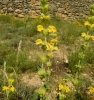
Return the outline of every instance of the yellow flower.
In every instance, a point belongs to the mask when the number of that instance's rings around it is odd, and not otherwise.
[[[49,53],[46,55],[50,57],[51,56],[53,55],[49,52]]]
[[[41,16],[40,19],[43,19],[43,16]]]
[[[86,26],[90,26],[91,24],[87,21],[85,21],[84,25]]]
[[[11,86],[14,81],[14,79],[8,79],[8,82]]]
[[[53,58],[52,52],[51,54],[50,52],[46,55],[50,58]]]
[[[43,31],[43,29],[44,29],[42,25],[38,25],[37,28],[38,33],[39,32]]]
[[[54,47],[55,52],[57,49],[58,51],[58,47]]]
[[[3,86],[2,88],[2,92],[3,91],[9,90],[9,87],[7,86]]]
[[[91,27],[94,28],[94,24],[92,24]]]
[[[15,90],[15,88],[13,86],[10,88],[11,92],[14,92]]]
[[[52,39],[50,42],[50,44],[55,45],[53,44],[57,43],[57,39]]]
[[[94,40],[94,36],[91,36],[91,39]]]
[[[62,84],[65,84],[67,80],[65,79],[63,79],[62,82]]]
[[[47,15],[48,16],[44,15],[40,17],[41,20],[45,19],[48,20],[51,18],[49,17],[51,16]]]
[[[94,93],[94,87],[91,87],[89,90],[90,93]]]
[[[87,36],[86,35],[86,33],[84,32],[80,35],[83,37]]]
[[[49,26],[48,28],[48,32],[51,32],[49,33],[53,32],[53,33],[57,31],[55,27],[53,26]]]
[[[36,42],[36,45],[42,44],[44,42],[40,39],[38,39],[34,42]]]
[[[59,84],[59,90],[62,90],[64,87],[62,84]]]
[[[50,18],[49,14],[47,17],[46,15],[46,19],[50,19]]]
[[[67,86],[65,86],[65,91],[68,93],[70,90],[71,89]]]
[[[51,50],[52,46],[50,43],[47,43],[46,46],[46,50]]]

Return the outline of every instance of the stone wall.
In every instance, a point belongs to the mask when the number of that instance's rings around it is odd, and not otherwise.
[[[48,0],[49,7],[49,11],[50,15],[54,16],[55,15],[59,16],[60,17],[65,20],[73,20],[86,17],[88,14],[89,16],[89,6],[94,3],[94,0]],[[41,3],[40,2],[39,0],[0,0],[0,13],[10,14],[16,17],[18,17],[22,18],[26,16],[27,15],[32,16],[30,17],[35,17],[39,15],[41,15],[40,8]]]

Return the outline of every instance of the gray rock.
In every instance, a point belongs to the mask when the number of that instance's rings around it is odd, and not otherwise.
[[[13,12],[14,11],[12,7],[9,7],[7,11],[9,13]]]
[[[24,9],[22,10],[24,13],[28,13],[28,9]]]
[[[57,11],[57,8],[55,4],[49,4],[49,9],[52,11]]]

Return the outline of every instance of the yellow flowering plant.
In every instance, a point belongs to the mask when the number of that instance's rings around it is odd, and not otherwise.
[[[9,94],[16,91],[15,87],[13,85],[14,81],[15,80],[11,78],[9,79],[8,80],[8,85],[6,85],[2,87],[2,91],[4,91],[6,95],[6,99],[8,100],[9,96]]]
[[[81,48],[80,49],[77,53],[78,61],[75,65],[76,71],[75,69],[76,75],[77,73],[79,77],[79,74],[81,71],[83,67],[86,63],[85,64],[86,51],[89,47],[89,41],[92,40],[93,41],[94,40],[94,36],[90,35],[91,31],[94,30],[94,20],[91,18],[94,18],[94,16],[92,15],[88,18],[89,19],[85,21],[84,24],[84,25],[87,30],[87,32],[83,32],[82,31],[81,36],[83,39],[83,43],[81,44]],[[92,9],[92,8],[93,7],[89,8]],[[92,20],[91,21],[91,19],[92,19]]]
[[[88,100],[93,100],[94,98],[94,85],[91,85],[88,89]]]
[[[40,32],[42,32],[44,28],[42,25],[38,25],[37,27],[37,31]]]
[[[51,72],[50,68],[52,64],[51,60],[53,57],[53,52],[57,50],[58,50],[57,43],[58,42],[57,39],[57,32],[56,34],[57,30],[56,27],[52,25],[48,25],[48,20],[50,20],[50,16],[48,14],[47,16],[48,8],[47,0],[41,0],[41,5],[40,9],[41,7],[42,16],[40,16],[40,21],[41,19],[42,24],[38,25],[37,28],[37,33],[38,31],[40,35],[41,33],[43,38],[41,40],[40,38],[35,41],[35,44],[40,46],[41,49],[43,53],[39,56],[39,59],[41,64],[39,68],[38,69],[38,74],[41,80],[42,80],[43,86],[36,90],[35,94],[36,96],[37,94],[36,99],[37,100],[37,97],[41,98],[40,99],[40,100],[44,100],[48,99],[46,97],[46,93],[48,89],[48,85],[46,84],[49,84],[49,78],[51,74]]]
[[[94,93],[94,87],[90,87],[89,91],[90,93]]]
[[[10,100],[11,96],[12,93],[16,92],[16,89],[14,85],[15,80],[14,79],[14,72],[16,76],[16,74],[15,70],[11,67],[10,68],[14,71],[10,73],[9,74],[6,70],[6,62],[4,62],[4,69],[2,70],[3,74],[3,84],[1,88],[3,95],[4,93],[4,98],[2,99],[6,100]]]
[[[44,51],[44,55],[42,56],[40,56],[40,60],[42,64],[42,69],[43,67],[43,66],[45,63],[48,67],[49,65],[48,70],[49,70],[50,65],[51,67],[51,61],[50,60],[53,56],[52,57],[52,52],[58,50],[58,47],[56,46],[57,44],[57,34],[56,36],[57,28],[56,30],[55,26],[51,26],[51,25],[47,27],[45,23],[44,25],[46,26],[40,25],[37,26],[37,31],[41,33],[43,35],[44,39],[38,39],[34,42],[36,42],[36,45],[40,45],[41,49]],[[44,18],[45,19],[49,19],[50,18],[49,15],[46,15],[47,12],[46,11],[48,8],[47,6],[47,9],[44,7],[49,5],[47,5],[47,0],[42,0],[41,3],[43,5],[41,5],[43,9],[46,9],[45,11],[45,14],[43,10],[41,11],[43,14],[42,18],[43,16]],[[51,34],[51,40],[47,39],[50,37]],[[48,58],[48,54],[49,52],[50,56]],[[43,59],[46,58],[46,61]],[[56,35],[53,35],[54,34]]]
[[[40,20],[43,21],[50,21],[50,16],[48,15],[42,15],[41,17],[40,15]]]
[[[83,67],[84,69],[86,65],[87,67],[87,50],[89,50],[90,46],[90,41],[92,40],[93,42],[94,38],[94,37],[91,32],[94,31],[94,14],[93,12],[93,16],[89,17],[88,20],[87,19],[84,23],[84,27],[86,28],[86,32],[82,32],[81,34],[82,40],[80,48],[76,51],[75,51],[74,55],[76,56],[76,61],[75,59],[74,63],[72,67],[70,67],[70,69],[73,75],[73,77],[68,77],[68,78],[72,83],[74,87],[74,88],[71,93],[72,97],[71,95],[71,100],[74,100],[73,97],[78,100],[78,96],[81,96],[79,97],[83,98],[82,95],[81,89],[80,89],[82,85],[82,83],[85,84],[84,80],[83,82],[83,77],[81,80],[81,77],[80,77],[82,73],[83,69]],[[92,86],[89,90],[90,94],[92,92],[93,94],[93,88]]]
[[[57,99],[60,100],[64,100],[65,98],[69,98],[69,94],[71,90],[70,91],[70,87],[66,84],[66,80],[64,78],[63,81],[58,85],[57,92]]]

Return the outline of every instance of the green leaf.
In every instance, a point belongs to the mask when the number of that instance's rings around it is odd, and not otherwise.
[[[34,93],[32,100],[37,100],[38,98],[38,93]]]

